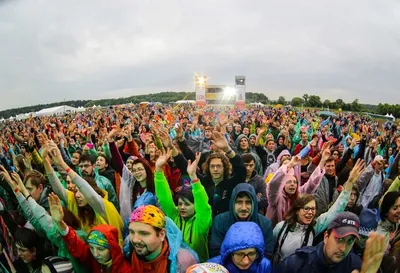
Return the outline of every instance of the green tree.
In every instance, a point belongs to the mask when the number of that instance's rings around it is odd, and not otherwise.
[[[351,103],[350,108],[351,106],[351,111],[357,112],[361,112],[362,110],[362,104],[361,106],[358,102],[358,99],[356,99]]]
[[[309,95],[308,94],[304,94],[303,97],[304,100],[306,105],[308,106]]]
[[[343,108],[345,105],[344,101],[341,99],[337,99],[335,103],[336,103],[336,107],[338,108],[342,108],[344,110]]]
[[[285,105],[286,103],[285,98],[283,96],[279,96],[277,103],[280,104]]]
[[[291,101],[291,105],[294,106],[301,106],[305,102],[303,98],[298,97],[294,97]]]
[[[314,95],[310,95],[308,99],[308,106],[315,107],[321,107],[322,105],[321,98],[318,96]]]
[[[323,103],[323,107],[326,108],[332,108],[331,105],[332,104],[330,100],[326,99]]]

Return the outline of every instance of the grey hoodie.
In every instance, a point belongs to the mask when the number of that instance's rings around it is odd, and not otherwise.
[[[240,157],[244,154],[249,153],[254,157],[255,161],[255,169],[258,175],[263,175],[263,169],[262,165],[261,160],[257,153],[252,152],[251,149],[250,145],[249,143],[249,148],[246,150],[241,150],[240,147],[240,140],[244,138],[248,138],[243,134],[242,134],[238,136],[235,142],[235,151]]]

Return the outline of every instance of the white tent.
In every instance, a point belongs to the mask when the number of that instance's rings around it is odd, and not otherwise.
[[[78,111],[78,108],[77,108],[64,105],[62,106],[58,106],[50,108],[46,108],[36,112],[37,117],[44,116],[57,115],[65,113],[74,113]]]
[[[77,108],[77,112],[83,112],[87,110],[82,106],[81,106]]]
[[[2,123],[6,121],[4,120],[6,119],[2,118],[0,119],[0,123]]]
[[[26,114],[20,114],[15,117],[15,119],[21,121],[19,120],[24,120],[28,119],[30,115],[29,113],[24,113]]]
[[[180,100],[176,101],[176,104],[194,104],[197,102],[194,100]]]

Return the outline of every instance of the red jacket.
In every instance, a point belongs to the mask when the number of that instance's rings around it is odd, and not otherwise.
[[[95,258],[91,254],[90,248],[83,240],[79,238],[74,230],[69,226],[69,231],[67,235],[62,237],[72,257],[76,258],[78,260],[83,264],[93,273],[97,273],[106,272],[101,264],[99,264]],[[91,231],[95,230],[101,232],[107,239],[110,247],[112,262],[110,269],[110,273],[133,272],[129,262],[124,259],[123,254],[121,248],[118,243],[118,232],[116,228],[112,226],[108,225],[99,225],[94,227],[93,227]]]

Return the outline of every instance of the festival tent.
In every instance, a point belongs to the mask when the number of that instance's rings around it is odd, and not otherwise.
[[[46,116],[57,115],[65,113],[74,113],[78,111],[78,108],[62,105],[63,106],[59,106],[48,108],[43,109],[37,112],[36,111],[36,115],[39,117],[42,116]]]
[[[15,117],[15,119],[20,121],[21,120],[25,120],[29,118],[30,114],[26,113],[24,114],[20,114]]]
[[[197,102],[194,100],[179,100],[174,103],[178,104],[194,104]]]
[[[82,106],[81,106],[77,108],[77,112],[83,112],[87,110]]]

